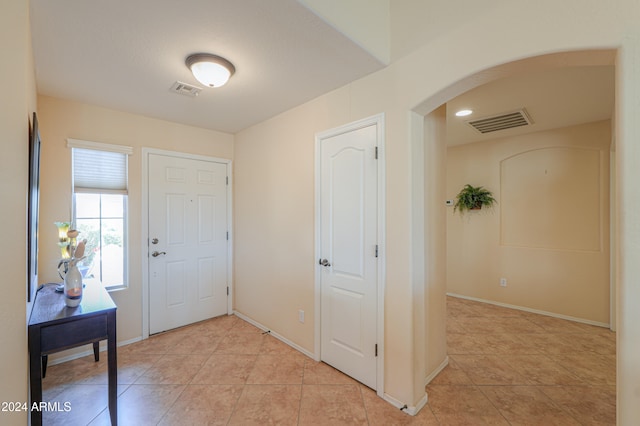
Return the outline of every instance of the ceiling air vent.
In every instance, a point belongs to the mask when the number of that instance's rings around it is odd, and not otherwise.
[[[201,91],[201,89],[197,87],[178,81],[177,81],[172,85],[171,90],[172,92],[192,97],[198,96]]]
[[[524,108],[519,110],[511,112],[483,118],[468,121],[466,122],[482,134],[519,127],[534,124]]]

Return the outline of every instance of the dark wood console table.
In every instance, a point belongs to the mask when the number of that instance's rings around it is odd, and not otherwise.
[[[111,424],[117,426],[117,367],[116,344],[116,305],[100,282],[93,280],[86,280],[81,304],[74,308],[67,307],[62,293],[55,292],[55,285],[46,285],[37,292],[28,326],[28,335],[30,374],[30,408],[33,404],[42,402],[42,380],[43,356],[85,344],[94,344],[101,340],[107,340],[108,358],[108,400]],[[42,425],[42,412],[38,410],[31,410],[31,425],[36,426]]]

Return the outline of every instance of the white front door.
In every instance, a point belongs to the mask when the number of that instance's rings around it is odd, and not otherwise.
[[[319,264],[321,280],[321,360],[349,375],[373,389],[377,389],[377,355],[378,225],[378,194],[376,149],[378,132],[376,123],[368,126],[326,137],[319,138],[320,162],[320,235],[321,243]]]
[[[155,154],[150,154],[148,158],[149,256],[149,326],[151,334],[160,332],[227,313],[227,255],[227,222],[227,164],[223,163]]]

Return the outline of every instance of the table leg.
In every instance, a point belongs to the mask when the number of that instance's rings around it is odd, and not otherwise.
[[[30,408],[35,403],[39,404],[42,400],[42,361],[40,337],[40,327],[30,327],[28,332],[29,346],[29,360],[30,368],[29,372],[30,376]],[[39,410],[31,410],[31,426],[42,426],[42,412]]]
[[[93,342],[93,349],[95,363],[99,361],[99,341],[95,341],[97,342]]]
[[[110,417],[112,426],[117,426],[117,422],[118,418],[117,413],[117,378],[116,329],[116,312],[113,311],[107,314],[108,352],[108,396]]]

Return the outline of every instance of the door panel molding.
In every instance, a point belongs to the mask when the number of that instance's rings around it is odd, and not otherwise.
[[[233,182],[232,175],[232,160],[222,158],[144,147],[141,149],[142,173],[141,179],[142,183],[141,230],[141,257],[142,304],[141,308],[142,316],[142,339],[148,339],[150,327],[149,320],[149,260],[148,256],[149,248],[149,236],[148,232],[149,220],[149,183],[148,179],[150,155],[162,155],[177,158],[215,162],[225,164],[227,169],[228,183],[226,192],[228,237],[227,246],[227,261],[225,266],[227,270],[229,293],[227,300],[227,314],[233,314],[233,256],[233,245],[232,186]],[[180,173],[176,171],[170,178],[180,180]]]
[[[377,150],[377,228],[378,241],[377,254],[377,316],[376,331],[378,348],[376,362],[376,391],[379,396],[384,398],[384,355],[385,351],[384,338],[384,300],[386,271],[385,266],[385,225],[386,221],[385,210],[386,201],[384,139],[385,132],[384,123],[384,112],[332,129],[317,133],[315,137],[315,260],[315,309],[314,320],[315,324],[314,353],[314,359],[319,362],[321,358],[321,326],[322,272],[324,267],[320,265],[318,261],[322,257],[321,200],[321,165],[322,141],[343,134],[374,125],[376,126]]]

